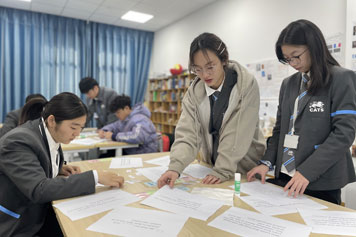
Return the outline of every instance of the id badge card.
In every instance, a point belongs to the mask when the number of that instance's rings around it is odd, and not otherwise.
[[[94,119],[98,119],[99,117],[97,113],[95,111],[93,115]]]
[[[297,149],[299,137],[298,135],[292,135],[286,134],[285,136],[284,143],[284,147],[292,148],[293,149]]]

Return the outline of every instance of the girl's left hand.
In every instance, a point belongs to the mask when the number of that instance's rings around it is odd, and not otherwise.
[[[212,175],[207,175],[202,181],[201,183],[206,184],[217,184],[221,183],[221,180],[218,178]]]
[[[296,171],[294,175],[290,181],[288,182],[284,188],[284,191],[287,191],[289,188],[288,196],[292,196],[294,192],[294,197],[297,197],[298,195],[302,195],[306,189],[309,183],[309,181],[298,171]]]
[[[79,167],[77,166],[67,165],[63,165],[62,168],[59,173],[61,175],[69,176],[74,174],[78,174],[82,172],[81,171]]]

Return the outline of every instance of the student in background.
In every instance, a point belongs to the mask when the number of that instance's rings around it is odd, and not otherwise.
[[[117,121],[106,126],[99,130],[99,136],[102,138],[112,139],[114,141],[126,142],[128,143],[139,144],[139,148],[133,148],[125,149],[125,153],[128,154],[153,153],[158,151],[158,144],[156,130],[154,125],[150,119],[151,113],[143,104],[139,103],[131,108],[131,101],[130,97],[123,95],[119,95],[114,99],[110,105],[110,111],[114,113],[118,119]]]
[[[182,104],[182,112],[175,131],[175,140],[171,150],[169,167],[167,172],[162,175],[158,181],[158,188],[168,183],[172,188],[175,181],[185,168],[197,157],[198,151],[202,151],[202,159],[213,166],[213,171],[201,181],[205,184],[217,184],[233,178],[236,172],[245,173],[257,165],[265,150],[264,139],[259,127],[259,107],[260,101],[258,85],[254,77],[243,67],[235,61],[229,61],[229,57],[227,47],[223,41],[215,35],[210,33],[203,33],[193,40],[190,47],[189,62],[190,69],[196,76],[185,95]]]
[[[6,134],[6,133],[19,125],[20,118],[22,110],[22,108],[15,110],[9,112],[6,116],[2,128],[0,128],[0,138]],[[25,102],[26,103],[30,100],[34,98],[41,98],[46,99],[43,95],[39,94],[31,94],[26,97]]]
[[[94,118],[96,121],[96,125],[99,129],[108,124],[116,121],[115,114],[109,112],[109,106],[112,101],[118,94],[112,89],[99,86],[98,82],[94,79],[90,77],[86,77],[81,80],[79,84],[80,91],[85,94],[87,98],[86,102],[88,107],[88,114],[87,127],[94,116]]]
[[[105,185],[119,187],[123,185],[124,178],[111,172],[89,171],[81,173],[79,167],[64,165],[61,143],[67,144],[77,136],[85,125],[87,112],[86,107],[78,97],[71,93],[62,93],[55,96],[48,102],[42,98],[33,99],[24,106],[23,120],[26,121],[26,114],[35,106],[43,105],[43,113],[38,115],[39,119],[28,121],[22,125],[12,130],[0,139],[0,215],[0,236],[60,236],[61,232],[50,204],[51,201],[66,198],[94,193],[97,182]]]
[[[331,202],[341,204],[341,188],[347,184],[356,180],[354,168],[349,148],[354,140],[356,129],[356,77],[355,73],[339,66],[338,62],[334,59],[328,50],[325,40],[319,28],[311,22],[306,20],[298,20],[289,24],[281,33],[276,43],[276,53],[279,60],[283,63],[288,64],[299,71],[284,80],[281,86],[276,124],[273,130],[273,136],[269,139],[267,150],[259,166],[254,168],[249,172],[247,177],[249,182],[254,179],[255,174],[260,174],[264,184],[266,172],[275,164],[275,178],[267,181],[282,186],[284,190],[295,197],[304,193]]]

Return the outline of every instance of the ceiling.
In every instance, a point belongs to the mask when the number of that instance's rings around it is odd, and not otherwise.
[[[39,12],[91,21],[131,28],[150,31],[157,31],[182,18],[210,4],[220,0],[32,0],[32,2],[27,2],[16,0],[0,0],[0,6],[27,10],[35,12]],[[121,16],[129,10],[131,10],[154,15],[154,18],[144,24],[137,23],[121,20]]]

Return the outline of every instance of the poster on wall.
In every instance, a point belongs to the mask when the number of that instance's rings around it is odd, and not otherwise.
[[[271,136],[272,132],[272,130],[275,124],[278,106],[278,100],[276,99],[261,99],[260,104],[259,116],[260,122],[260,127],[262,130],[265,137]]]
[[[351,43],[352,41],[351,52],[351,70],[355,71],[356,73],[356,22],[354,21],[352,25],[352,39]]]
[[[280,63],[277,59],[267,59],[245,65],[251,74],[252,73],[255,77],[259,86],[260,94],[260,108],[259,112],[260,122],[260,126],[263,132],[265,137],[270,136],[275,123],[278,105],[279,91],[283,80],[297,71],[288,65]]]
[[[289,75],[290,71],[289,66],[281,63],[276,59],[268,59],[270,60],[265,60],[253,63],[247,64],[247,68],[255,77],[258,83],[260,91],[260,97],[264,99],[278,99],[281,82]]]
[[[345,64],[345,58],[343,48],[344,47],[342,42],[343,36],[343,34],[341,33],[336,33],[336,34],[326,37],[326,41],[328,49],[331,54],[338,62],[341,66],[344,66]]]

